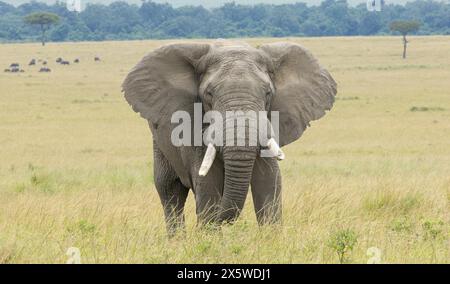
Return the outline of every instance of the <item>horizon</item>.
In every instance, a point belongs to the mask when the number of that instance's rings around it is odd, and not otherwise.
[[[202,6],[206,8],[213,8],[220,7],[227,3],[234,2],[241,5],[247,5],[268,4],[277,5],[299,3],[305,3],[309,6],[316,6],[323,2],[323,0],[208,0],[198,0],[193,3],[189,0],[151,0],[152,2],[159,3],[167,3],[174,7],[189,6]],[[132,4],[141,5],[142,0],[82,0],[86,4],[101,4],[108,5],[114,2],[125,2]],[[33,2],[32,0],[0,0],[2,2],[17,6],[28,3]],[[404,5],[409,2],[414,2],[410,0],[385,0],[386,4],[397,4]],[[347,3],[351,6],[356,6],[367,2],[364,0],[347,0]],[[36,0],[36,2],[44,3],[51,5],[57,2],[65,2],[65,0]],[[432,0],[438,2],[444,2],[446,1]]]

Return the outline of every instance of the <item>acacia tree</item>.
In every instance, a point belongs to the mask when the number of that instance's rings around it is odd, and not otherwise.
[[[421,24],[417,21],[393,21],[390,25],[390,27],[391,31],[395,31],[401,33],[403,37],[403,59],[407,58],[406,57],[406,52],[408,41],[406,37],[408,33],[414,32],[418,30]]]
[[[50,27],[52,24],[56,24],[60,21],[60,17],[57,15],[52,13],[44,12],[36,12],[26,16],[24,19],[26,23],[32,25],[39,26],[41,31],[41,38],[42,44],[44,47],[46,40],[46,32]]]

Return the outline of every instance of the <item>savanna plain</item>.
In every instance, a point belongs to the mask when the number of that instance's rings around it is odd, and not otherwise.
[[[283,181],[283,226],[258,227],[249,195],[242,217],[234,226],[224,226],[221,232],[197,229],[193,194],[189,196],[186,211],[187,234],[167,239],[162,210],[152,179],[152,139],[147,123],[131,110],[121,94],[121,83],[128,72],[148,51],[172,41],[147,41],[49,44],[43,47],[38,44],[0,44],[0,188],[0,263],[66,263],[68,247],[80,248],[82,263],[368,263],[450,263],[450,37],[411,37],[406,61],[401,58],[402,44],[400,37],[244,39],[252,45],[283,40],[297,42],[307,47],[332,74],[339,85],[335,107],[322,119],[313,123],[301,139],[285,148],[287,159],[281,162]],[[47,60],[52,73],[38,73],[39,66],[27,66],[32,58]],[[24,73],[2,73],[13,62],[21,63]],[[78,57],[81,63],[65,66],[54,63],[57,56],[72,61]],[[102,60],[95,63],[94,56]]]

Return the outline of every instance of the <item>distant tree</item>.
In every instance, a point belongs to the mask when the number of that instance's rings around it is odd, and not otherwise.
[[[36,40],[36,32],[32,25],[42,26],[40,23],[27,24],[23,19],[28,15],[44,11],[60,16],[59,25],[45,24],[43,33],[49,41],[84,41],[183,38],[212,38],[312,36],[382,35],[390,33],[390,23],[399,19],[414,19],[420,22],[420,33],[424,35],[450,34],[450,2],[438,0],[410,0],[406,5],[386,4],[383,8],[383,13],[368,12],[365,3],[355,6],[347,4],[355,0],[323,0],[319,6],[308,6],[304,3],[288,4],[269,4],[247,5],[238,4],[231,1],[217,1],[229,3],[220,7],[206,9],[196,4],[179,7],[174,7],[160,0],[141,0],[140,6],[124,0],[93,1],[100,4],[90,4],[82,11],[78,13],[72,12],[67,9],[65,1],[20,0],[27,3],[18,6],[7,4],[5,0],[0,0],[0,42]],[[407,30],[403,41],[406,58],[406,37],[413,33]],[[402,33],[403,28],[393,26],[393,31]],[[176,0],[187,4],[188,0]],[[190,1],[197,4],[201,1]]]
[[[64,22],[56,27],[56,28],[52,30],[49,36],[49,38],[53,41],[57,42],[66,40],[70,31],[70,25]]]
[[[407,34],[418,30],[421,24],[417,21],[393,21],[395,22],[391,22],[390,27],[391,31],[395,31],[401,33],[403,37],[403,57],[405,60],[406,56],[406,52],[408,41],[406,38]]]
[[[139,12],[144,22],[149,23],[151,26],[156,27],[168,20],[170,20],[176,16],[176,10],[170,5],[166,3],[165,4],[161,4],[150,1],[144,0],[140,8],[139,7]]]
[[[41,31],[41,38],[42,44],[44,47],[46,40],[46,32],[50,27],[53,24],[55,24],[59,22],[60,18],[58,15],[52,13],[44,12],[36,12],[28,15],[24,18],[24,19],[27,24],[39,26]]]
[[[87,6],[87,7],[80,15],[81,19],[89,29],[91,32],[99,34],[104,33],[106,30],[114,20],[114,15],[110,11],[108,7],[103,5],[97,4],[92,4]]]
[[[171,35],[171,37],[188,37],[192,36],[195,31],[198,30],[202,23],[191,17],[181,16],[165,22],[160,25],[159,29],[165,33],[163,34]]]
[[[5,3],[1,1],[0,2],[0,15],[7,14],[5,13],[13,12],[15,9],[16,8],[12,5]]]
[[[359,23],[359,34],[364,35],[372,35],[378,33],[383,26],[381,21],[381,17],[377,13],[369,12],[365,12],[362,16]]]

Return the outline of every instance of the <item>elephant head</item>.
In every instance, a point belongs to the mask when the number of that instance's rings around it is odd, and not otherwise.
[[[321,67],[311,53],[301,46],[293,43],[280,43],[266,44],[256,48],[243,44],[218,42],[214,44],[191,43],[173,44],[159,48],[148,55],[129,73],[123,85],[126,101],[149,122],[153,132],[157,129],[170,129],[170,116],[176,111],[182,110],[193,113],[193,103],[201,101],[204,111],[213,110],[223,113],[230,111],[279,111],[279,139],[278,144],[271,140],[272,148],[278,149],[298,139],[313,120],[319,119],[332,107],[336,93],[336,83],[327,71]],[[259,146],[252,146],[246,141],[245,146],[230,146],[226,144],[219,149],[224,164],[224,187],[218,219],[222,221],[232,221],[238,216],[244,205],[252,174],[253,166],[259,150]],[[215,155],[215,147],[209,147],[207,155],[211,161]],[[248,129],[250,133],[258,130]],[[234,131],[234,129],[225,129],[225,131]]]

